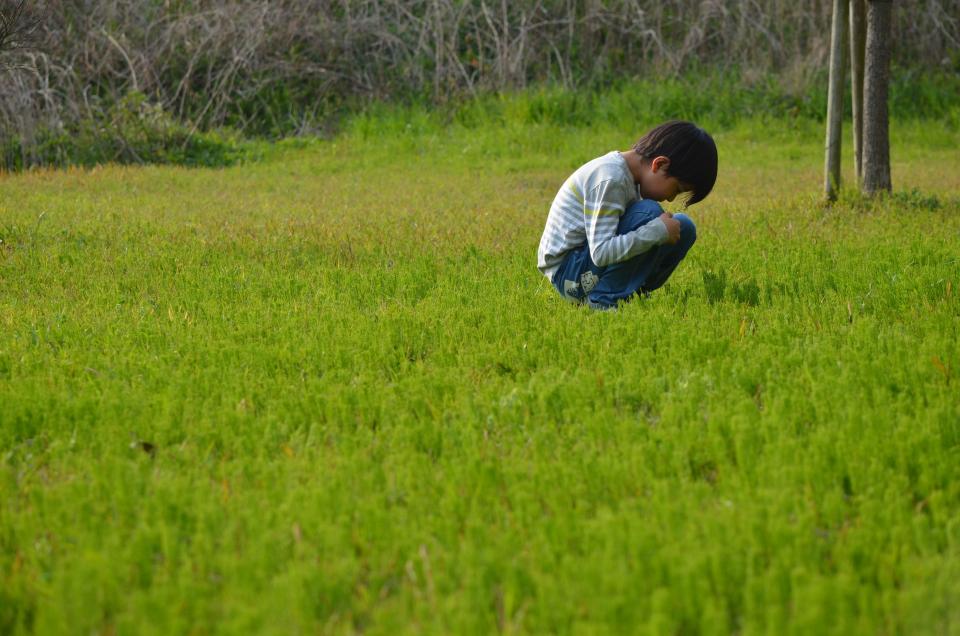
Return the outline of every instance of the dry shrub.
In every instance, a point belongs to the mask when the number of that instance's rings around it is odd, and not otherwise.
[[[228,126],[247,133],[279,135],[313,131],[335,110],[358,101],[416,97],[441,102],[467,94],[521,88],[531,83],[552,82],[568,87],[594,86],[629,77],[676,76],[698,70],[737,69],[747,81],[779,73],[786,91],[803,91],[825,66],[831,3],[778,0],[522,0],[35,0],[17,18],[34,26],[0,53],[0,139],[19,139],[20,152],[27,153],[42,131],[62,133],[84,120],[96,120],[129,93],[141,94],[193,131]],[[925,0],[922,8],[896,11],[895,61],[917,67],[958,67],[960,0]],[[0,0],[3,16],[11,16],[24,0]]]

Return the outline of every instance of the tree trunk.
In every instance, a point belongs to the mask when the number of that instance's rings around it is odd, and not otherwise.
[[[862,158],[863,140],[863,108],[864,68],[866,33],[866,0],[850,0],[850,41],[851,75],[852,120],[855,173],[858,186],[862,188],[863,178]]]
[[[846,24],[848,0],[834,0],[831,40],[826,140],[825,145],[825,195],[828,200],[835,200],[840,184],[840,166],[843,86],[844,69],[843,60],[844,37],[846,30]]]
[[[863,129],[864,144],[863,149],[863,191],[870,195],[882,190],[891,191],[888,116],[888,91],[890,75],[890,49],[892,14],[892,0],[869,0],[867,7],[867,30],[866,39]]]

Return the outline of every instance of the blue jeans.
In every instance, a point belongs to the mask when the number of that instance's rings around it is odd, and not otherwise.
[[[619,300],[629,301],[634,294],[646,294],[662,286],[685,256],[696,240],[696,228],[692,220],[684,214],[678,213],[673,216],[681,225],[680,239],[676,245],[663,244],[628,260],[603,267],[597,266],[590,257],[588,244],[570,251],[553,277],[552,283],[562,296],[577,304],[586,303],[594,309],[608,309],[616,306]],[[658,218],[663,211],[660,205],[652,200],[638,200],[628,207],[619,220],[617,235],[628,233]]]

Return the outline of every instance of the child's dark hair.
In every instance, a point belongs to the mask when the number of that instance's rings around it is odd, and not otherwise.
[[[718,153],[713,139],[706,131],[690,122],[674,120],[659,125],[648,132],[634,145],[634,150],[645,159],[652,159],[658,156],[667,156],[670,160],[668,174],[693,186],[692,194],[685,204],[691,205],[703,200],[711,191],[716,181],[718,162]]]

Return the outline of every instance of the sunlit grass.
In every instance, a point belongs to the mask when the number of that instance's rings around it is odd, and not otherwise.
[[[0,631],[50,633],[349,633],[353,632],[948,633],[960,622],[960,343],[960,138],[952,127],[932,121],[893,125],[895,196],[871,204],[848,192],[832,208],[821,204],[822,130],[812,122],[747,122],[716,130],[722,169],[714,195],[690,211],[699,228],[698,244],[664,290],[610,314],[567,306],[537,273],[534,256],[550,199],[578,163],[614,148],[628,148],[647,125],[642,122],[584,128],[508,123],[500,127],[416,127],[380,135],[367,123],[332,141],[290,142],[264,149],[262,162],[220,170],[109,167],[0,177]]]

